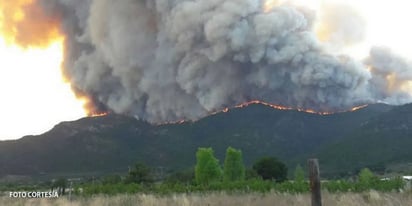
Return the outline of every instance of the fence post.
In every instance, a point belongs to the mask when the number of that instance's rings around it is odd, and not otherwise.
[[[68,197],[69,201],[70,203],[71,201],[71,196],[73,188],[73,182],[70,178],[69,180],[70,181],[69,190],[69,199]]]
[[[310,181],[311,198],[312,206],[322,206],[321,195],[321,191],[320,176],[318,159],[309,159],[308,162],[309,177]]]

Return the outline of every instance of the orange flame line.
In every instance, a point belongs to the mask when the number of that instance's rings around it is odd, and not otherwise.
[[[94,113],[90,114],[90,117],[101,117],[106,116],[110,114],[109,112],[105,112],[101,113]]]
[[[233,109],[242,108],[255,104],[258,104],[270,107],[277,110],[288,110],[293,111],[291,110],[307,113],[321,115],[323,116],[328,115],[337,114],[335,113],[353,112],[364,108],[368,106],[367,104],[354,107],[350,109],[334,112],[318,112],[314,110],[309,109],[305,109],[288,107],[272,104],[265,102],[257,100],[253,100],[253,101],[246,102],[235,106],[230,108],[228,107],[221,110],[215,111],[208,114],[207,116],[210,116],[215,115],[221,113],[226,113]],[[199,120],[200,119],[196,120],[181,120],[166,122],[158,124],[156,124],[160,126],[162,125],[177,124],[181,124],[189,122],[195,122]]]

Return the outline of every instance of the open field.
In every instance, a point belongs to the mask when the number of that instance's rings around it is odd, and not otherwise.
[[[74,198],[71,202],[65,197],[52,200],[42,199],[12,199],[8,197],[0,197],[0,205],[9,206],[89,206],[106,206],[119,205],[130,206],[134,205],[155,206],[214,206],[218,205],[225,206],[253,205],[266,206],[310,206],[310,194],[300,194],[296,195],[288,194],[281,194],[273,192],[266,194],[233,194],[221,193],[199,194],[183,194],[163,196],[149,195],[140,194],[136,195],[99,196],[88,198]],[[371,192],[338,194],[323,194],[323,201],[324,205],[330,206],[334,205],[339,206],[365,206],[369,205],[378,206],[407,206],[412,205],[412,194],[408,193],[398,194],[400,193],[379,193],[371,190]]]

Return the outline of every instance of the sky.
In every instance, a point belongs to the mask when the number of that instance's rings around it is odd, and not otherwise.
[[[34,135],[44,133],[60,122],[74,120],[87,116],[83,106],[84,102],[76,97],[72,91],[69,84],[62,79],[61,68],[63,57],[63,45],[62,40],[56,40],[45,48],[24,48],[6,43],[0,35],[0,140],[16,139],[26,135]],[[293,0],[298,4],[315,9],[319,9],[325,1],[336,1],[351,5],[361,14],[367,23],[366,39],[363,43],[352,48],[348,52],[360,58],[366,56],[371,45],[380,46],[388,46],[398,53],[408,56],[412,49],[412,28],[409,22],[412,18],[412,2],[403,0],[382,0],[378,1],[368,0]]]

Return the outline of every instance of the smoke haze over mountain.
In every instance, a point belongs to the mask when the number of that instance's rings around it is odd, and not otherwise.
[[[253,0],[124,0],[120,1],[102,0],[38,0],[37,3],[51,19],[60,19],[60,30],[64,34],[66,47],[64,73],[77,93],[89,97],[97,110],[108,110],[154,122],[173,121],[183,119],[197,119],[210,113],[245,102],[256,100],[289,107],[315,110],[321,112],[331,112],[347,110],[355,106],[380,102],[392,104],[403,104],[412,101],[409,83],[412,79],[412,67],[410,62],[385,47],[371,48],[369,57],[360,60],[340,52],[343,47],[363,41],[365,24],[360,15],[349,8],[333,5],[326,6],[327,10],[321,17],[313,10],[286,2],[277,4],[267,10],[263,1]],[[320,30],[314,30],[317,24]]]

